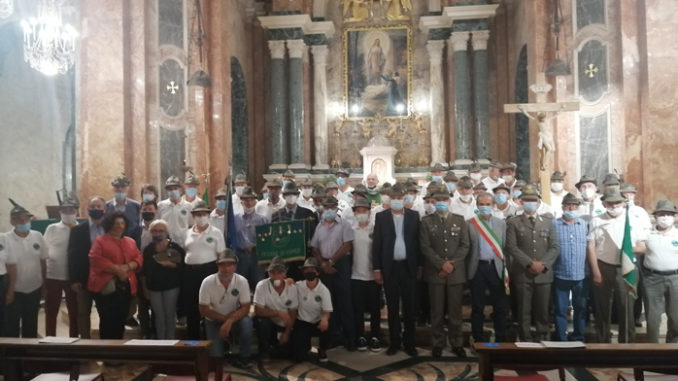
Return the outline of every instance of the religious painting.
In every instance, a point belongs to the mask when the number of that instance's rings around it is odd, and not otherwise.
[[[344,32],[344,80],[346,116],[351,119],[362,118],[400,118],[409,116],[411,107],[410,97],[411,71],[411,29],[407,26],[392,26],[377,28],[371,27],[357,28],[347,28]]]

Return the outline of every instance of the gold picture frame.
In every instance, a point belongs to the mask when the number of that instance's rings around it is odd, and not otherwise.
[[[395,25],[393,26],[365,27],[346,27],[343,32],[344,109],[346,119],[370,119],[374,120],[386,118],[410,118],[412,113],[412,28],[408,25]]]

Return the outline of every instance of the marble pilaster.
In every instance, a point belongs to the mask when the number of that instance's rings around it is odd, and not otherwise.
[[[288,127],[286,95],[285,54],[285,41],[281,40],[269,40],[268,42],[271,55],[271,82],[270,86],[271,108],[270,112],[271,114],[270,135],[271,141],[271,157],[272,163],[269,169],[273,170],[286,169],[289,155],[288,146]]]
[[[469,71],[468,50],[469,32],[465,31],[461,32],[452,32],[450,39],[450,44],[453,50],[454,68],[453,78],[455,99],[454,103],[455,111],[455,140],[456,162],[467,163],[472,158],[470,145],[471,137],[470,123],[471,111],[471,88]]]
[[[311,48],[313,56],[314,96],[314,140],[315,158],[314,169],[329,169],[328,152],[327,108],[327,78],[326,74],[328,49],[327,45],[316,45]]]
[[[442,58],[445,42],[442,40],[429,40],[426,46],[429,54],[430,70],[430,115],[431,121],[430,128],[431,150],[431,167],[436,163],[442,163],[446,162],[445,138],[444,124],[445,126],[445,109],[442,64]]]
[[[288,81],[289,117],[289,127],[290,167],[298,169],[306,168],[304,153],[304,123],[303,80],[303,57],[307,48],[302,38],[294,40],[287,40],[287,46],[289,54],[289,76]]]
[[[489,89],[488,85],[489,69],[487,44],[490,34],[489,30],[483,30],[481,31],[473,31],[471,40],[473,48],[473,87],[475,124],[474,128],[475,136],[475,156],[479,159],[486,159],[490,157],[489,146],[490,142],[489,119]]]

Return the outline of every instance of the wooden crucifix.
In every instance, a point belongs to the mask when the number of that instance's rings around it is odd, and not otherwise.
[[[531,85],[530,90],[536,94],[537,103],[515,104],[504,104],[504,113],[521,113],[537,123],[539,131],[538,134],[539,138],[537,146],[539,153],[540,183],[543,201],[548,204],[550,201],[550,175],[553,170],[553,154],[555,150],[555,145],[550,121],[556,117],[562,112],[575,111],[579,111],[580,101],[572,101],[547,103],[547,95],[553,87],[545,81],[545,73],[537,73],[537,83]]]

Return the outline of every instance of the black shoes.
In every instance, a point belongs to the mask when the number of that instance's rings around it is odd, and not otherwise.
[[[368,349],[368,345],[367,340],[365,337],[362,336],[358,338],[357,343],[357,350],[360,351],[365,351]]]
[[[411,357],[416,357],[418,356],[418,352],[416,348],[413,346],[409,346],[411,347],[406,347],[405,350],[406,354],[410,356]]]
[[[462,347],[454,347],[453,346],[452,351],[457,357],[462,358],[467,358],[467,355],[465,349]]]
[[[442,348],[440,347],[434,347],[432,350],[432,357],[434,358],[438,358],[442,357]]]
[[[372,337],[370,341],[370,351],[374,352],[378,352],[382,350],[380,340],[376,337]]]
[[[399,348],[398,346],[389,346],[389,347],[386,353],[387,355],[392,356],[396,354],[398,352]]]
[[[323,349],[319,349],[318,352],[318,361],[322,363],[328,362],[328,357],[325,350]]]

